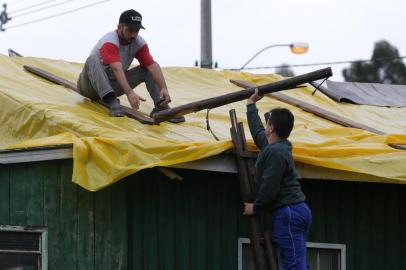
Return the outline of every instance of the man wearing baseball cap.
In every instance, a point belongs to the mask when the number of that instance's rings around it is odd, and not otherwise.
[[[142,82],[144,82],[149,93],[154,102],[154,108],[151,113],[151,117],[156,112],[169,108],[168,104],[171,100],[161,68],[151,55],[146,41],[139,34],[140,29],[145,29],[142,23],[142,17],[140,13],[132,9],[123,12],[119,19],[119,23],[116,30],[105,34],[97,43],[86,60],[85,65],[78,79],[78,89],[81,94],[93,100],[100,100],[109,106],[111,116],[123,116],[124,114],[120,107],[120,103],[117,97],[125,94],[132,108],[138,109],[141,101],[145,101],[145,99],[136,94],[133,89]],[[174,118],[168,121],[176,123],[185,121],[184,116]],[[130,69],[129,68],[134,58],[138,60],[140,65]]]

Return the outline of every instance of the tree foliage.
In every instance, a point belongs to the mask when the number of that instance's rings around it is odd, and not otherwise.
[[[384,40],[382,40],[375,43],[373,52],[371,62],[360,62],[352,63],[350,67],[343,70],[343,74],[345,81],[354,82],[364,82],[390,84],[406,84],[406,67],[398,52],[397,48],[393,46],[388,42]]]

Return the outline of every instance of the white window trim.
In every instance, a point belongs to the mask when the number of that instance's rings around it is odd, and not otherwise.
[[[0,250],[0,252],[8,253],[6,252],[12,253],[37,254],[41,254],[41,270],[48,270],[48,245],[47,247],[48,239],[48,235],[47,228],[45,227],[41,227],[37,226],[33,227],[26,226],[28,227],[18,226],[4,225],[0,225],[0,232],[6,232],[29,233],[36,233],[41,234],[41,238],[40,247],[41,252],[31,251],[14,251]]]
[[[341,254],[341,270],[346,270],[346,245],[344,244],[321,243],[317,242],[307,242],[307,248],[329,249],[340,250]],[[239,239],[238,237],[238,270],[243,270],[242,267],[242,248],[243,244],[250,244],[250,239],[248,238],[244,238],[240,237]]]

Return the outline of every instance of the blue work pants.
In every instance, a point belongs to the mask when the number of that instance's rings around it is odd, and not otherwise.
[[[308,270],[307,262],[306,255],[307,257],[306,246],[307,237],[312,221],[312,214],[307,204],[304,202],[298,204],[290,205],[282,207],[276,210],[273,215],[272,228],[272,236],[277,245],[278,246],[281,260],[281,264],[284,270]]]

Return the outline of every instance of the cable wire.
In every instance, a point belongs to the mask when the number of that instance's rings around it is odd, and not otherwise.
[[[21,13],[10,17],[14,18],[23,16],[32,14],[33,13],[50,8],[61,5],[66,4],[77,0],[67,0],[62,2],[54,4],[44,7],[33,10],[27,12]]]
[[[12,11],[10,11],[10,14],[18,13],[18,12],[34,8],[38,6],[40,6],[53,2],[58,1],[60,0],[47,0],[49,1],[45,1],[37,4],[22,8]]]
[[[291,65],[285,64],[277,66],[268,66],[248,67],[244,68],[244,70],[263,69],[270,69],[281,68],[286,67],[284,68],[295,67],[306,67],[311,66],[332,65],[344,64],[361,63],[373,62],[389,60],[405,59],[406,57],[406,56],[397,56],[393,57],[383,57],[374,59],[364,60],[349,60],[345,61],[325,62],[318,63],[302,64],[295,64]],[[235,68],[228,69],[233,70],[240,70],[239,68],[235,69]]]
[[[105,2],[112,1],[110,0],[104,0],[102,1],[96,2],[91,4],[74,9],[66,11],[49,16],[41,18],[27,22],[20,24],[10,26],[6,28],[6,30],[8,29],[15,28],[23,26],[37,22],[43,21],[49,19],[60,16],[75,12],[80,10],[88,8],[96,5],[101,4]]]
[[[9,5],[15,4],[26,1],[27,0],[15,0],[17,1],[13,1],[6,3]]]

